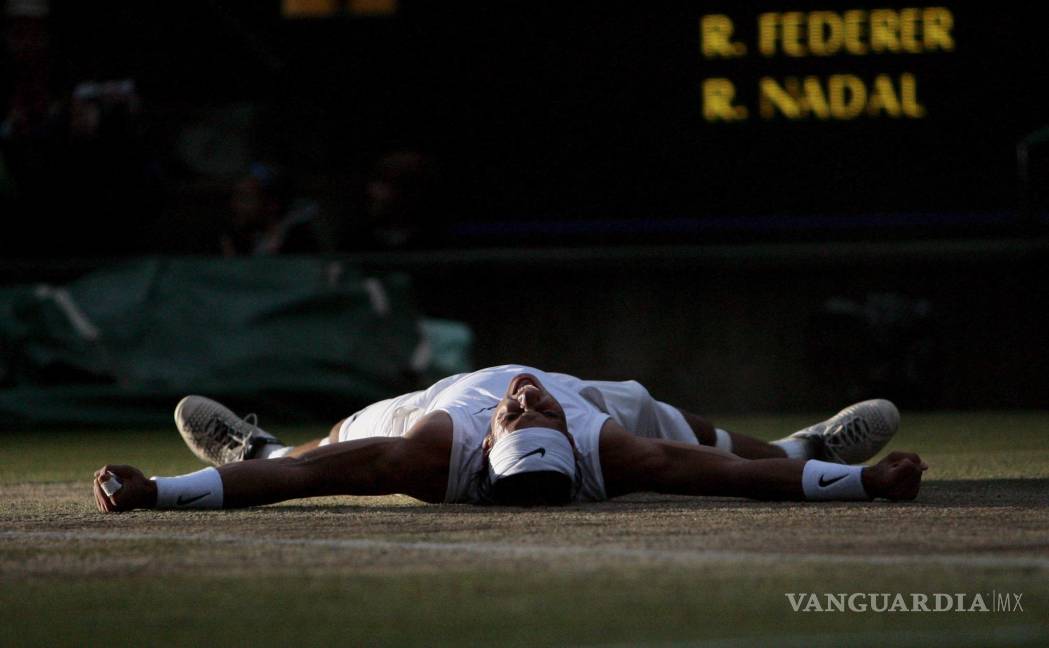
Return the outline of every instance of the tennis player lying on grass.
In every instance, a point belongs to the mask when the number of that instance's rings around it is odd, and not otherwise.
[[[702,418],[653,399],[639,383],[589,381],[517,365],[506,365],[445,378],[427,389],[373,404],[335,425],[327,437],[292,448],[256,426],[253,416],[244,421],[218,403],[195,395],[184,398],[174,411],[177,426],[193,453],[213,466],[184,476],[147,478],[133,466],[107,465],[96,472],[93,490],[99,510],[109,512],[146,508],[239,508],[314,496],[406,494],[427,502],[461,502],[513,505],[553,505],[602,500],[638,491],[779,500],[915,499],[926,464],[915,454],[894,452],[874,466],[850,466],[872,458],[892,437],[900,422],[896,408],[884,399],[854,404],[831,418],[770,443],[716,428]]]

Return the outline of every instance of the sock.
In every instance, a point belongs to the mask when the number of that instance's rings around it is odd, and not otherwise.
[[[293,446],[288,446],[272,443],[267,443],[259,449],[256,459],[268,459],[284,457],[293,450]]]
[[[807,439],[787,437],[776,441],[772,441],[771,444],[779,447],[785,451],[787,458],[802,459],[812,459],[815,455],[812,442]]]
[[[732,453],[733,445],[731,437],[727,431],[720,428],[715,428],[716,438],[715,448],[723,450]]]

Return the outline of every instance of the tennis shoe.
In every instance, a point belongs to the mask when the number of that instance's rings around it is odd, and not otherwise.
[[[242,419],[220,403],[204,397],[191,395],[184,398],[177,405],[174,414],[176,425],[185,442],[193,453],[204,462],[217,466],[258,457],[262,447],[268,444],[284,445],[274,436],[258,427],[256,415],[250,414]]]
[[[850,405],[831,418],[791,434],[788,438],[798,438],[810,441],[816,458],[822,460],[845,464],[858,464],[871,459],[891,440],[899,426],[899,412],[892,402],[882,399],[873,399]]]

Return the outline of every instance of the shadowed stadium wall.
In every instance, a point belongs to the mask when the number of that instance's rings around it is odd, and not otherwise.
[[[794,411],[838,407],[848,400],[884,395],[906,407],[956,409],[1046,407],[1049,393],[1047,331],[1049,240],[1002,240],[581,249],[569,250],[497,250],[360,258],[363,263],[408,270],[415,278],[419,305],[428,315],[463,320],[475,330],[477,366],[517,362],[598,379],[641,381],[656,397],[701,411]]]
[[[702,411],[795,410],[832,406],[878,393],[912,407],[1046,407],[1046,168],[1044,146],[1018,169],[1017,147],[1045,126],[1046,39],[1036,4],[938,3],[921,8],[921,25],[937,25],[934,38],[908,44],[900,25],[899,49],[857,54],[846,43],[833,53],[786,37],[788,18],[848,20],[848,16],[917,16],[912,3],[776,2],[537,3],[401,0],[387,16],[356,16],[354,2],[321,3],[342,8],[330,17],[285,18],[278,2],[120,4],[53,2],[55,37],[68,61],[108,60],[101,73],[135,80],[159,142],[194,132],[227,152],[252,145],[316,180],[318,198],[341,209],[342,190],[383,151],[404,146],[431,151],[442,166],[455,240],[444,251],[352,257],[371,268],[408,270],[423,313],[468,322],[476,332],[476,364],[522,362],[596,378],[641,380],[659,397]],[[65,260],[76,255],[204,252],[205,225],[224,214],[228,176],[182,178],[187,159],[172,162],[164,209],[117,209],[43,182],[40,195],[24,195],[15,216],[21,225],[0,237],[0,279],[7,282],[62,281],[100,264]],[[859,81],[867,94],[885,84],[901,104],[880,103],[849,117],[819,108],[843,80]],[[260,114],[238,130],[226,126],[247,105]],[[882,245],[848,242],[861,236],[896,240]],[[762,37],[762,25],[776,24],[771,42]],[[931,233],[938,242],[901,242]],[[66,86],[80,80],[71,64]],[[630,248],[641,242],[674,247]]]
[[[806,411],[836,408],[849,401],[881,395],[912,409],[1047,408],[1049,349],[1045,342],[1049,324],[1049,238],[1002,239],[740,245],[448,250],[393,254],[364,254],[341,257],[366,272],[396,270],[411,276],[417,309],[428,316],[462,321],[474,330],[474,366],[522,363],[596,379],[639,380],[657,397],[696,411],[713,413]],[[64,283],[107,262],[66,260],[0,263],[3,283]]]

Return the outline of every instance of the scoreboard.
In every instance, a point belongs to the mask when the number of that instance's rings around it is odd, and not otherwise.
[[[701,3],[697,8],[697,71],[700,101],[694,132],[698,143],[714,146],[719,155],[748,158],[727,174],[717,165],[700,162],[696,170],[732,191],[720,204],[720,212],[818,215],[824,223],[879,222],[898,225],[930,221],[964,224],[1018,219],[1023,188],[1017,175],[1017,147],[1026,136],[1049,123],[1048,85],[1049,39],[1042,37],[1046,24],[1033,7],[1019,3],[949,3],[929,5],[898,3],[764,3]]]
[[[824,221],[906,223],[932,219],[962,223],[1000,220],[1019,205],[1015,148],[1025,135],[1049,122],[1045,85],[1049,52],[1036,11],[1014,2],[1010,6],[967,3],[920,5],[897,3],[704,3],[696,6],[698,107],[693,132],[699,145],[713,146],[718,156],[744,156],[747,162],[727,168],[699,161],[697,177],[709,177],[728,190],[717,211],[738,213],[819,215]]]
[[[230,3],[261,36],[195,40],[194,46],[150,47],[149,52],[178,52],[158,64],[154,92],[187,92],[196,84],[204,101],[232,92],[278,98],[279,109],[292,111],[273,134],[291,142],[309,142],[310,164],[328,169],[358,163],[393,148],[418,148],[434,153],[453,202],[451,209],[463,220],[556,223],[561,233],[597,231],[624,223],[667,232],[735,226],[795,230],[937,223],[947,227],[1016,222],[1021,203],[1017,146],[1049,123],[1049,29],[1040,3],[870,0],[653,0],[644,3],[609,0],[540,1],[536,0],[284,0],[272,3]],[[230,43],[266,44],[268,58],[281,61],[270,79],[228,57]],[[1032,149],[1029,165],[1031,187],[1049,186],[1046,156]]]
[[[1036,3],[940,3],[808,1],[694,1],[531,3],[435,3],[402,1],[399,19],[427,37],[423,78],[436,87],[412,97],[427,122],[455,135],[441,143],[464,176],[478,179],[465,193],[479,200],[484,212],[529,219],[567,221],[641,219],[663,228],[673,223],[750,223],[757,227],[804,228],[807,222],[823,226],[1000,223],[1018,219],[1017,144],[1049,122],[1049,27]]]
[[[255,156],[276,160],[299,176],[305,194],[332,208],[333,219],[364,212],[365,188],[378,160],[389,151],[412,149],[428,154],[427,213],[455,243],[486,245],[505,234],[538,244],[703,242],[711,240],[893,233],[1044,233],[1049,219],[1049,26],[1042,3],[1021,1],[899,0],[238,0],[207,2],[84,3],[51,2],[50,86],[56,100],[82,79],[133,79],[142,99],[141,123],[129,129],[115,112],[112,144],[144,149],[133,154],[99,153],[152,175],[152,155],[222,184],[232,168]],[[42,175],[0,195],[30,228],[7,236],[0,248],[13,254],[70,254],[118,249],[106,232],[133,230],[154,246],[151,222],[163,223],[167,213],[197,212],[196,196],[162,210],[161,181],[126,183],[96,174],[59,146],[48,154],[61,164],[34,164]],[[64,252],[46,234],[58,226],[74,232]],[[50,192],[54,172],[79,191]],[[8,65],[6,101],[11,102],[19,82]],[[66,214],[84,214],[73,226]]]
[[[953,52],[955,46],[953,34],[954,16],[949,7],[934,7],[833,11],[769,11],[757,15],[757,47],[734,39],[734,21],[726,14],[706,14],[699,19],[702,56],[709,61],[744,57],[752,49],[766,59],[781,57],[797,59],[832,57],[861,57],[891,55],[921,55]],[[757,83],[758,116],[766,120],[781,117],[787,119],[849,120],[870,117],[918,119],[926,117],[927,111],[918,98],[916,75],[910,71],[895,73],[877,73],[870,81],[851,73],[841,72],[824,76],[813,74],[786,77],[762,76]],[[716,77],[703,80],[703,114],[707,121],[733,121],[749,118],[750,108],[733,104],[737,89],[731,79]],[[901,67],[905,69],[910,61],[904,61]]]

